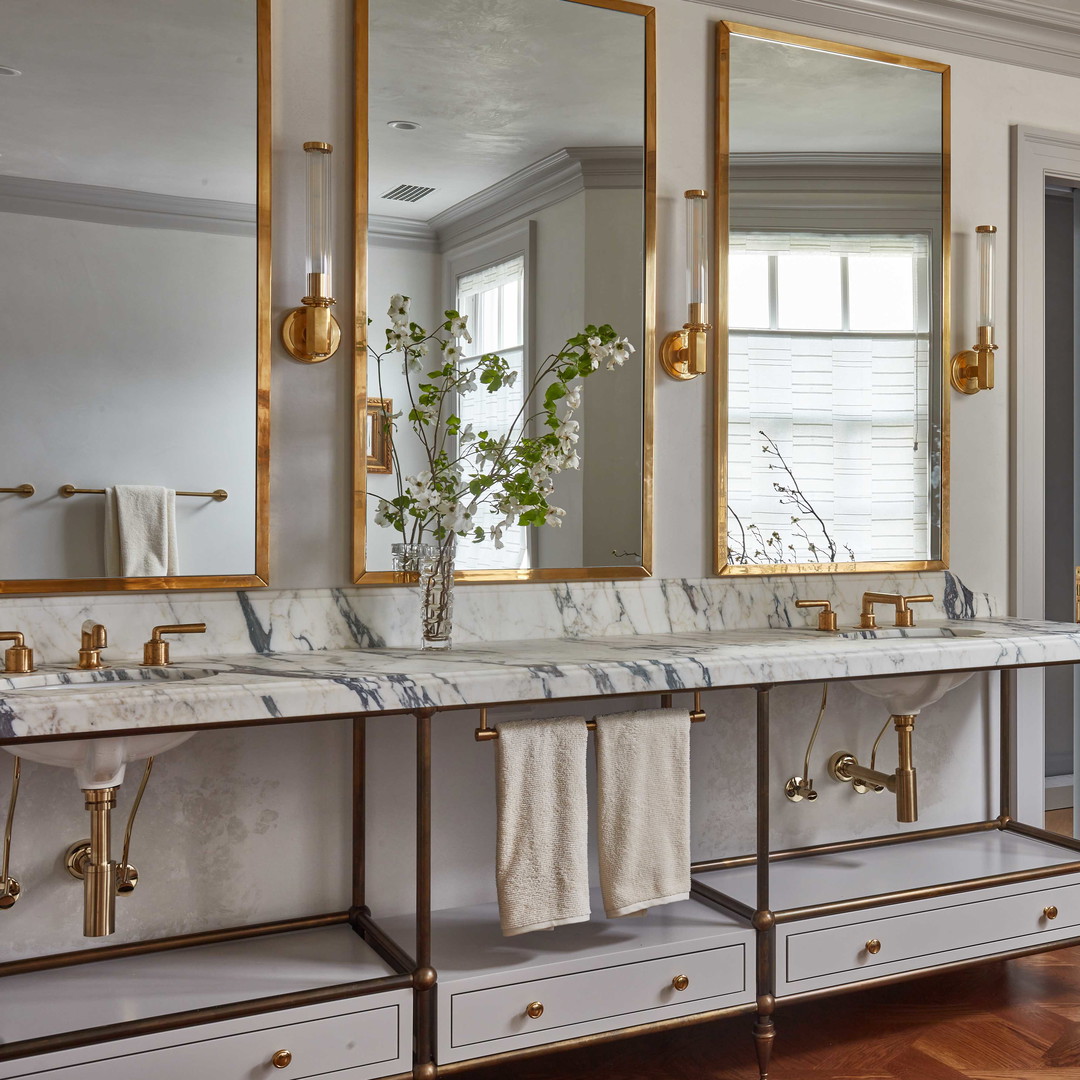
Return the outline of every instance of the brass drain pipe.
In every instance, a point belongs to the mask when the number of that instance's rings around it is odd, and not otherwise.
[[[898,767],[894,773],[887,773],[860,765],[855,755],[847,751],[839,751],[830,758],[828,772],[834,780],[851,784],[858,794],[877,793],[887,790],[896,795],[896,820],[902,823],[912,823],[918,821],[917,773],[913,761],[913,736],[916,714],[890,716],[897,734],[898,746]]]
[[[84,937],[102,937],[110,935],[115,931],[116,865],[111,858],[111,811],[115,809],[117,787],[84,790],[86,810],[90,813],[90,838],[88,852],[81,866],[84,883]]]

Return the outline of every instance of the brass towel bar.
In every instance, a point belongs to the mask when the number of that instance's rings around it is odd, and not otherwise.
[[[220,502],[227,500],[229,496],[227,490],[218,489],[211,492],[181,491],[175,491],[176,496],[207,498]],[[106,489],[87,489],[77,488],[72,485],[63,485],[59,490],[60,497],[69,498],[77,494],[87,494],[106,495]]]
[[[0,488],[0,494],[15,494],[23,498],[29,498],[35,494],[35,487],[31,484],[26,483],[15,487],[8,487]]]
[[[494,728],[488,726],[488,710],[485,706],[480,711],[480,726],[474,731],[475,738],[478,742],[494,740],[499,737],[498,731]],[[694,691],[694,707],[689,716],[691,723],[698,723],[706,720],[707,716],[701,706],[701,691]],[[670,708],[672,703],[672,694],[663,694],[661,697],[663,708]],[[586,721],[587,730],[595,731],[597,726],[595,720]]]

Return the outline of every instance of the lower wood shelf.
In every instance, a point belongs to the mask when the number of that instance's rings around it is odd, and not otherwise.
[[[753,931],[745,922],[692,900],[652,909],[646,916],[610,920],[596,916],[592,921],[509,938],[502,937],[496,904],[435,911],[432,916],[432,957],[438,973],[437,1060],[443,1065],[750,1003],[753,999]],[[379,920],[396,941],[411,941],[411,917]],[[598,893],[593,897],[593,912],[604,910]]]
[[[110,960],[0,978],[0,1045],[14,1044],[175,1014],[190,1014],[220,1006],[392,976],[393,970],[347,926],[330,927]],[[277,1072],[270,1063],[274,1053],[285,1049],[292,1056],[287,1076],[331,1075],[342,1080],[369,1080],[410,1071],[412,1058],[412,991],[397,988],[368,995],[268,1011],[238,1018],[100,1042],[0,1062],[0,1080],[45,1075],[51,1080],[144,1080],[149,1076],[212,1076],[217,1080],[244,1080]]]

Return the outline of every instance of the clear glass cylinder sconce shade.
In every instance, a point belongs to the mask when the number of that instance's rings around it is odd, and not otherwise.
[[[332,145],[321,142],[309,142],[304,144],[307,161],[308,230],[307,270],[309,291],[312,296],[326,298],[332,296],[332,257],[331,234],[332,227],[331,176]]]
[[[979,274],[979,309],[978,326],[993,327],[995,320],[994,302],[995,282],[996,226],[978,226],[976,230],[977,244],[977,259]]]
[[[687,286],[689,309],[689,324],[707,324],[707,301],[709,284],[708,235],[708,196],[704,190],[686,191],[687,211]]]

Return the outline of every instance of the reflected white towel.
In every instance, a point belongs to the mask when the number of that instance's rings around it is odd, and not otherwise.
[[[175,491],[163,487],[131,485],[119,485],[106,489],[105,554],[107,577],[151,577],[174,576],[179,573],[179,565],[175,519]]]
[[[664,709],[597,716],[596,747],[598,774],[598,820],[600,875],[606,915],[612,917],[640,914],[651,907],[690,898],[690,717],[686,709]]]
[[[588,730],[583,716],[547,719],[507,721],[497,724],[496,765],[498,826],[496,875],[501,925],[505,937],[590,919],[588,856],[587,767]]]

